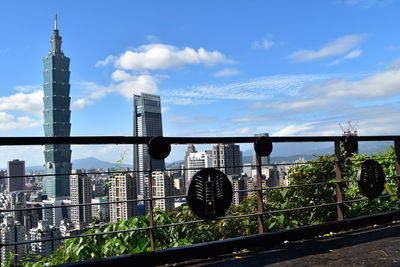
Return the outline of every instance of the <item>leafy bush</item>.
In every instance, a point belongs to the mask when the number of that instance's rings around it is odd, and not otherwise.
[[[266,231],[273,231],[337,220],[336,204],[306,209],[299,209],[294,211],[273,213],[275,211],[327,204],[336,202],[335,166],[334,165],[335,159],[333,155],[321,156],[316,160],[304,165],[292,167],[289,173],[291,187],[282,189],[265,190],[264,196],[263,210],[272,212],[264,216],[264,226]],[[142,253],[150,250],[149,230],[144,230],[73,238],[68,240],[49,258],[43,258],[35,263],[29,262],[24,264],[32,266],[53,265],[126,254]],[[190,224],[182,224],[170,227],[156,227],[154,231],[156,249],[162,249],[249,235],[257,233],[258,225],[256,216],[251,216],[234,219],[214,221]],[[391,197],[344,204],[344,214],[346,218],[390,210],[397,209],[397,197]],[[343,154],[342,174],[345,180],[350,182],[345,183],[344,192],[345,200],[351,200],[363,198],[359,191],[355,181],[358,167],[368,156],[362,155],[347,155]],[[157,226],[199,220],[187,206],[181,206],[171,213],[155,210],[154,215],[154,224]],[[141,216],[109,225],[103,229],[90,229],[84,234],[92,234],[149,227],[149,216]],[[386,174],[389,178],[385,188],[385,193],[392,193],[395,186],[395,180],[389,177],[395,176],[394,149],[390,148],[385,154],[372,156],[382,165]],[[244,200],[240,205],[230,207],[227,214],[229,216],[257,213],[257,198],[253,195]],[[318,183],[333,182],[328,184],[312,185],[306,187],[297,185]]]

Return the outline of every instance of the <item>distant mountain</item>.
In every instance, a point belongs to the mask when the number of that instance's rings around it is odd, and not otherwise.
[[[320,155],[333,154],[333,144],[323,143],[281,143],[277,144],[274,144],[274,148],[271,157],[271,162],[275,163],[292,162],[300,158],[304,158],[306,160],[314,160],[316,155]],[[100,160],[94,157],[89,157],[72,161],[72,169],[92,169],[101,168],[103,169],[116,167],[117,163],[109,162]],[[359,153],[369,155],[386,151],[393,143],[391,142],[359,142]],[[252,156],[253,150],[251,149],[243,151],[243,164],[252,163]],[[180,165],[184,163],[184,160],[166,163],[166,168],[180,168]],[[29,166],[25,170],[32,172],[41,171],[45,170],[43,166]],[[121,167],[125,167],[132,168],[132,164],[122,164]]]
[[[305,154],[296,154],[298,155],[284,156],[271,157],[271,163],[284,163],[293,162],[299,159],[304,158],[304,160],[308,161],[311,160],[315,160],[315,155]],[[243,164],[247,164],[252,163],[252,156],[243,156]],[[266,158],[263,158],[263,164],[267,163],[266,162]]]
[[[166,168],[173,169],[177,169],[181,168],[181,165],[184,164],[184,160],[181,160],[179,161],[170,162],[166,163],[168,162],[165,163],[166,167]]]
[[[44,168],[44,166],[40,165],[38,166],[29,166],[25,168],[27,172],[43,172]]]
[[[88,158],[79,159],[75,160],[72,161],[72,168],[75,169],[94,169],[99,168],[103,169],[116,167],[117,163],[114,163],[100,160],[96,158],[92,157],[88,157]],[[128,164],[121,164],[120,167],[125,167],[132,168],[132,165]]]

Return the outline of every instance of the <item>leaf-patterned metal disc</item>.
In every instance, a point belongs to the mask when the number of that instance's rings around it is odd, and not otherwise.
[[[357,176],[358,186],[361,193],[365,196],[371,199],[379,196],[382,192],[384,188],[385,178],[385,174],[381,165],[377,161],[373,160],[366,160],[359,167]]]
[[[231,204],[233,193],[232,185],[227,176],[219,170],[212,168],[204,168],[196,173],[191,180],[187,190],[187,202],[192,211],[199,217],[206,220],[212,220],[222,216],[226,213]]]

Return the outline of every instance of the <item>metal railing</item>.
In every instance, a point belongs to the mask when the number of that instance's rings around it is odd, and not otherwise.
[[[258,234],[263,234],[266,228],[264,224],[264,217],[270,215],[325,207],[336,206],[337,220],[341,221],[345,219],[343,210],[345,204],[364,201],[368,198],[364,198],[345,200],[344,195],[344,185],[356,181],[344,179],[342,171],[343,160],[341,156],[340,145],[347,138],[343,136],[309,136],[305,137],[268,137],[272,143],[326,142],[334,144],[334,152],[335,158],[334,163],[336,181],[332,181],[273,187],[262,187],[262,167],[273,164],[263,164],[260,156],[256,155],[256,164],[249,166],[256,169],[256,189],[234,190],[234,194],[243,192],[254,193],[257,200],[257,211],[253,213],[221,217],[216,220],[232,220],[247,217],[257,217]],[[0,243],[0,247],[11,246],[41,242],[50,242],[80,237],[88,237],[115,234],[136,231],[148,231],[151,250],[156,250],[154,233],[156,229],[171,227],[188,224],[194,224],[207,223],[203,220],[197,220],[168,224],[158,225],[154,224],[153,202],[157,200],[182,198],[187,195],[176,195],[161,197],[154,197],[152,191],[152,169],[144,171],[149,174],[148,197],[142,199],[135,199],[119,201],[111,201],[96,203],[88,203],[11,209],[1,209],[0,214],[12,212],[20,212],[26,210],[38,210],[100,205],[110,205],[120,203],[130,203],[145,202],[149,203],[149,226],[139,228],[84,234],[73,236],[56,237],[36,240],[30,240],[5,243]],[[302,187],[324,186],[325,185],[335,185],[336,201],[332,202],[277,210],[265,210],[263,203],[265,202],[264,193],[271,190],[279,190],[291,188]],[[148,144],[151,137],[98,136],[97,136],[89,137],[0,137],[0,146],[44,145],[51,144],[91,145],[106,144]],[[254,143],[258,137],[164,137],[171,145],[191,144],[201,144]],[[396,177],[389,177],[397,180],[397,193],[384,195],[378,198],[397,197],[398,206],[400,203],[400,136],[356,136],[356,141],[392,141],[396,157],[392,159],[395,165]],[[111,171],[107,172],[89,172],[85,174],[105,174],[109,175],[121,173],[135,173],[135,171]],[[18,177],[2,177],[2,179],[17,179],[29,177],[55,176],[51,174],[37,174]],[[312,164],[312,162],[303,162],[301,163],[285,163],[285,165]],[[186,171],[194,168],[179,168],[174,170]],[[225,168],[237,168],[246,166],[225,166]],[[74,172],[59,175],[76,175]]]

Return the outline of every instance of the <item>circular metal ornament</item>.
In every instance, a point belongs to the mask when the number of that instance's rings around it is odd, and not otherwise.
[[[373,160],[365,160],[360,166],[358,170],[357,179],[359,189],[362,194],[366,197],[372,199],[379,196],[382,192],[384,188],[385,178],[385,174],[381,165],[377,161]]]
[[[358,143],[355,137],[353,136],[346,136],[344,143],[344,147],[346,152],[350,153],[354,153],[357,152],[358,148]]]
[[[227,211],[231,204],[233,193],[232,185],[227,176],[222,172],[213,168],[204,168],[196,173],[191,179],[190,183],[187,190],[187,202],[192,211],[199,217],[206,220],[213,220],[224,215]]]
[[[265,136],[261,136],[257,138],[254,144],[254,149],[257,154],[258,155],[263,157],[264,156],[269,156],[271,153],[273,149],[273,145],[269,138]]]
[[[148,146],[148,152],[151,157],[157,160],[162,160],[166,158],[170,154],[171,150],[171,146],[169,142],[163,137],[161,136],[156,136],[158,137],[154,137],[149,141]]]

